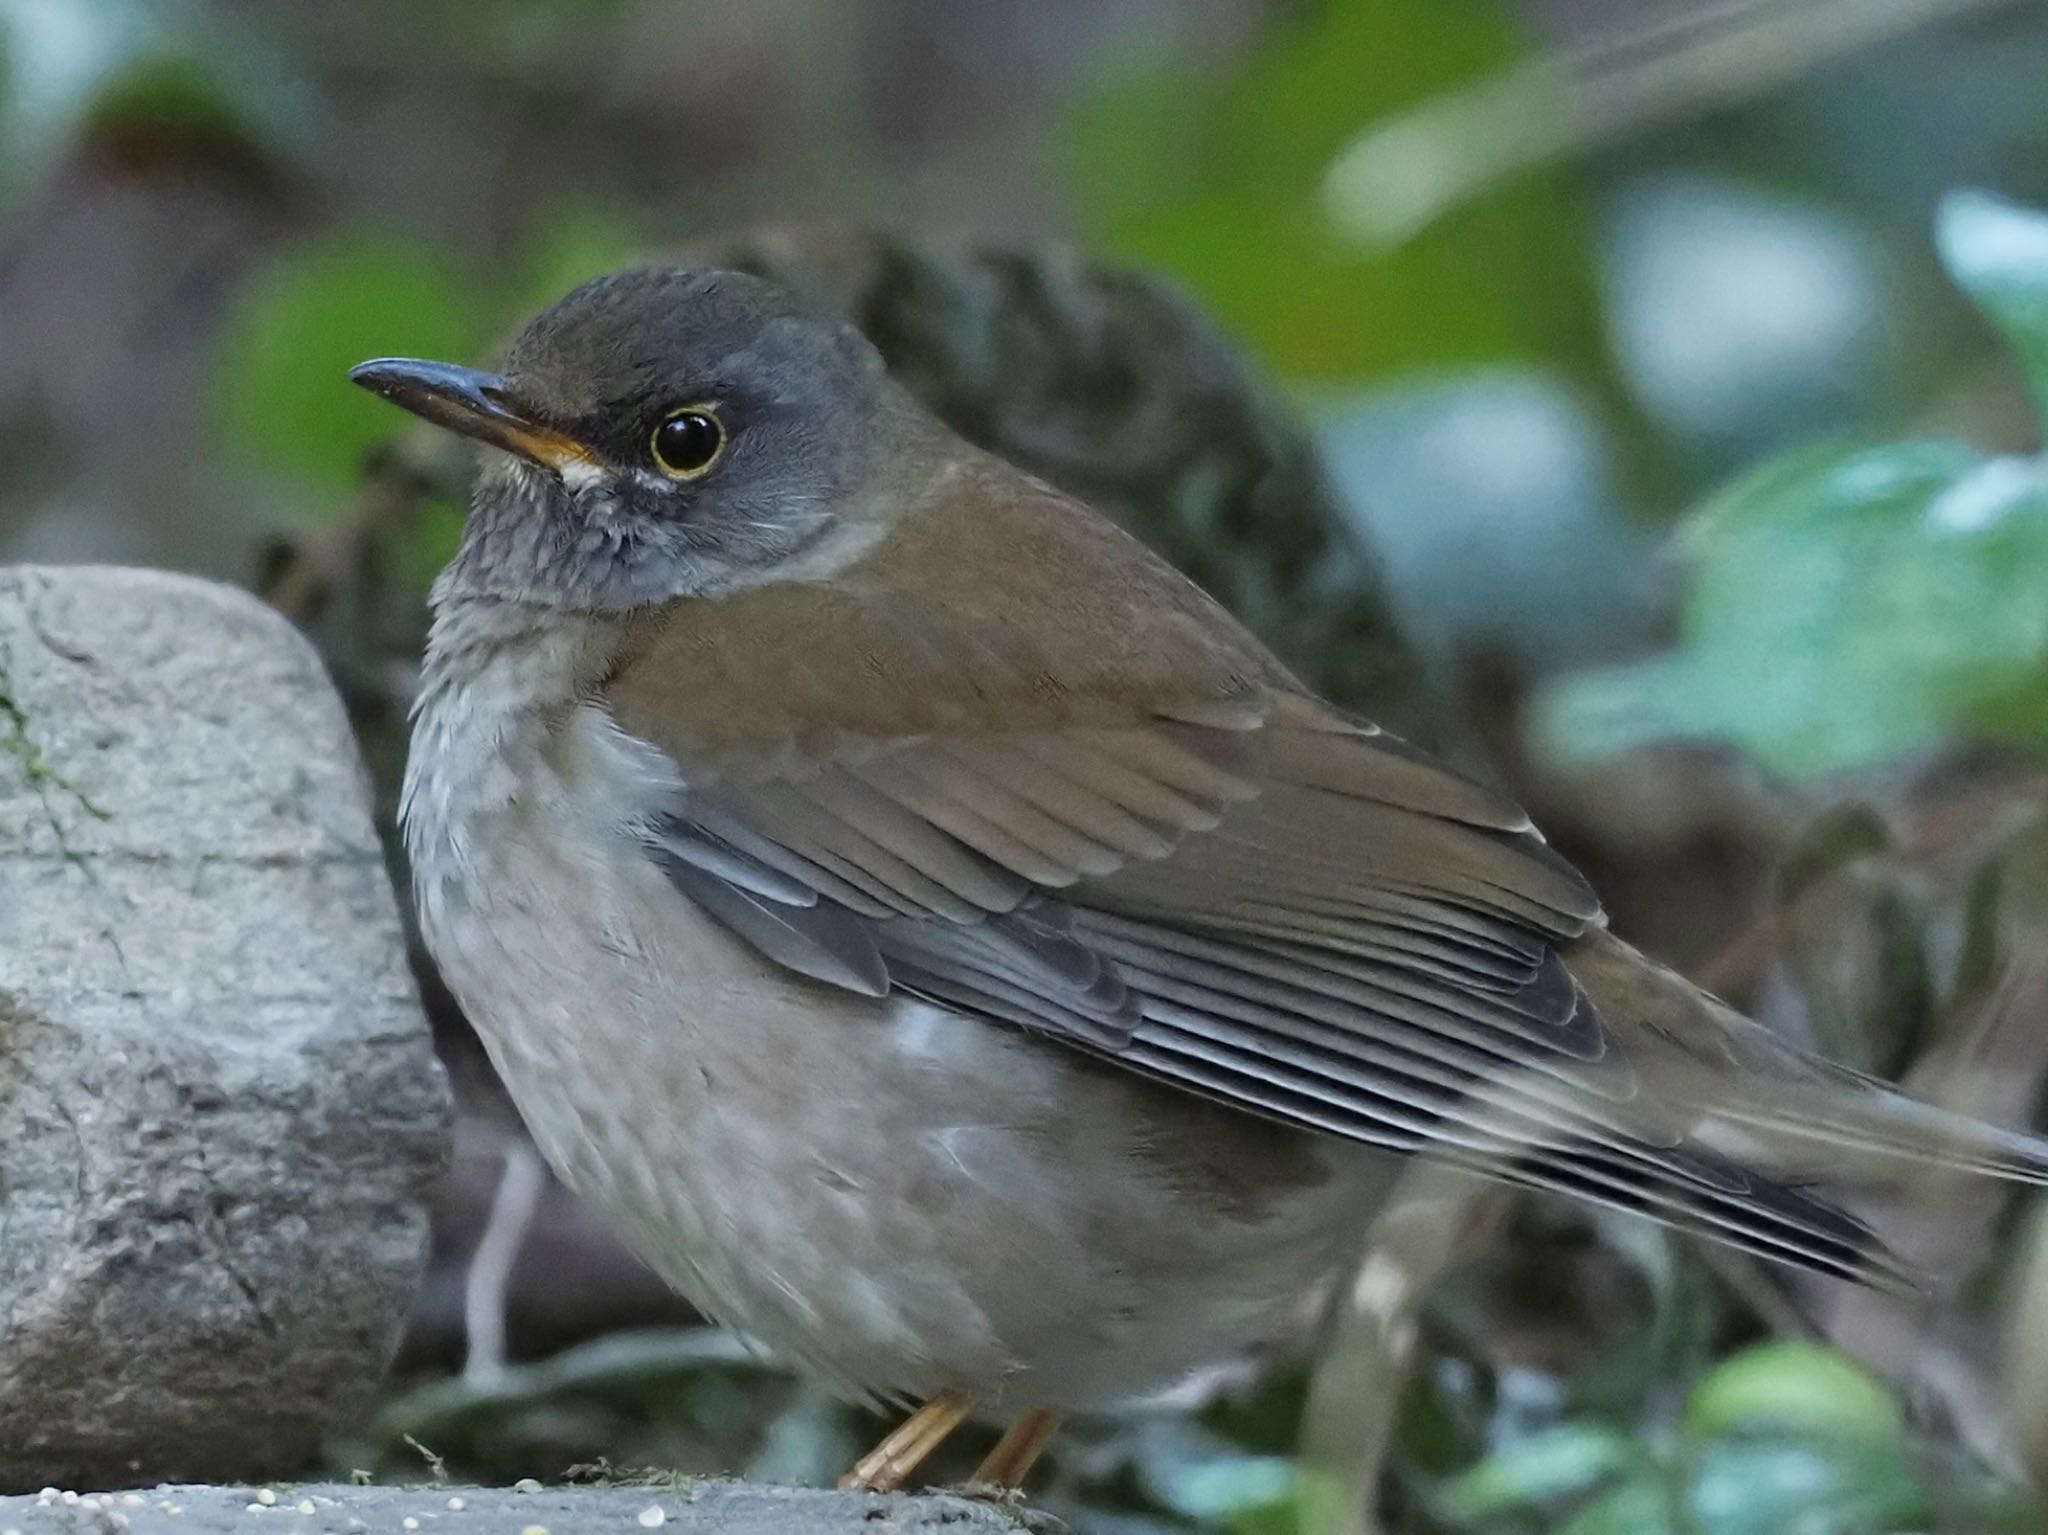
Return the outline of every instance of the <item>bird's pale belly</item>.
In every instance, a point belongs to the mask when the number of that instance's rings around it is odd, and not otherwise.
[[[1162,1387],[1204,1362],[1283,1330],[1312,1290],[1355,1252],[1387,1173],[1376,1158],[1188,1099],[1057,1045],[912,1001],[859,997],[776,971],[686,902],[634,845],[530,810],[469,841],[492,851],[422,903],[428,940],[551,1164],[649,1263],[710,1314],[849,1394],[918,1397],[953,1386],[994,1407],[1101,1405]]]

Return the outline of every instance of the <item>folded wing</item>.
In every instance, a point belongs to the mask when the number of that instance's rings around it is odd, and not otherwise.
[[[775,587],[659,610],[628,646],[602,700],[624,730],[667,751],[690,789],[647,843],[679,890],[774,962],[822,983],[873,995],[900,992],[1045,1036],[1162,1081],[1285,1123],[1637,1209],[1768,1255],[1859,1278],[1889,1278],[1890,1261],[1865,1226],[1801,1188],[1797,1171],[1754,1172],[1701,1140],[1702,1107],[1646,1085],[1644,1064],[1692,1058],[1692,1047],[1603,1014],[1571,967],[1575,951],[1610,944],[1588,885],[1503,798],[1306,694],[1264,649],[1194,587],[1085,509],[970,460],[865,563],[824,585]]]

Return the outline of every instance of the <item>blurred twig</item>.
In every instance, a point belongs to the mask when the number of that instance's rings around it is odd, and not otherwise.
[[[777,1367],[764,1361],[741,1337],[716,1328],[703,1328],[617,1332],[535,1363],[509,1366],[493,1381],[436,1380],[388,1401],[380,1410],[376,1433],[390,1442],[410,1442],[454,1435],[457,1428],[483,1420],[500,1420],[575,1394],[636,1388],[654,1391],[711,1367],[753,1374],[779,1374]]]
[[[1924,789],[1909,801],[1917,834],[1899,850],[1903,875],[1929,877],[1947,860],[1963,864],[1949,899],[1953,980],[1902,1083],[1924,1100],[1995,1124],[2026,1124],[2048,1072],[2048,1035],[2038,1024],[2048,993],[2048,952],[2040,941],[2048,905],[2048,814],[2036,774],[2012,780],[1990,776],[1967,792]],[[1914,1399],[1940,1412],[1950,1432],[1985,1462],[2009,1469],[2039,1428],[2009,1393],[2040,1370],[2038,1356],[2023,1348],[2004,1358],[1988,1352],[1955,1325],[1954,1309],[1832,1287],[1818,1295],[1817,1317],[1823,1336],[1912,1385]],[[1927,1274],[1941,1296],[1952,1297],[1996,1243],[1998,1219],[2012,1196],[2009,1190],[1932,1167],[1880,1207],[1863,1211],[1888,1244]],[[2000,1411],[2001,1384],[2008,1394],[2008,1411]]]
[[[483,1235],[472,1258],[464,1289],[464,1320],[468,1346],[463,1375],[473,1385],[488,1384],[501,1376],[506,1367],[506,1303],[512,1269],[534,1218],[547,1178],[537,1151],[525,1140],[513,1140],[507,1145],[502,1172]]]
[[[2005,1413],[2015,1448],[2037,1492],[2048,1492],[2048,1370],[2040,1367],[2044,1340],[2048,1340],[2048,1209],[2037,1209],[2029,1220],[2019,1261],[2015,1264],[2009,1288],[2009,1307],[2005,1322],[2005,1348],[2012,1363],[2003,1380]]]
[[[1382,1468],[1397,1426],[1406,1380],[1416,1358],[1416,1309],[1438,1279],[1468,1253],[1481,1231],[1503,1212],[1513,1192],[1461,1170],[1419,1162],[1404,1174],[1399,1189],[1373,1223],[1371,1243],[1347,1290],[1336,1298],[1305,1408],[1300,1453],[1304,1476],[1303,1528],[1317,1535],[1375,1535]]]
[[[1527,64],[1484,78],[1368,127],[1339,152],[1325,174],[1324,204],[1339,229],[1364,244],[1388,248],[1413,237],[1445,214],[1515,174],[1755,95],[1882,42],[1970,13],[2002,8],[2009,0],[1725,0],[1683,16],[1654,22],[1577,51],[1544,55]]]
[[[450,459],[445,436],[432,427],[421,427],[407,433],[367,465],[362,482],[346,509],[333,521],[299,542],[283,565],[261,590],[264,600],[294,622],[304,625],[319,617],[333,593],[348,581],[364,550],[381,535],[407,523],[425,502],[450,491]]]

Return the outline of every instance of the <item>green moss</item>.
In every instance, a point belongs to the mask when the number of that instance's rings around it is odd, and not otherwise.
[[[108,819],[110,814],[56,769],[46,751],[32,738],[28,714],[16,697],[12,683],[10,658],[4,646],[0,646],[0,753],[18,762],[28,785],[47,803],[52,790],[68,796],[89,814],[98,819]]]
[[[694,1501],[700,1486],[710,1479],[703,1476],[657,1467],[615,1467],[605,1460],[592,1465],[572,1467],[566,1478],[580,1485],[607,1488],[642,1488],[666,1493],[685,1502]]]

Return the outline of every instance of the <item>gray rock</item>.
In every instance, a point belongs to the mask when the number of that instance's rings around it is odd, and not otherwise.
[[[38,1535],[195,1535],[231,1529],[256,1535],[353,1535],[360,1531],[401,1532],[407,1518],[417,1519],[419,1535],[518,1535],[537,1526],[549,1535],[638,1535],[651,1528],[672,1535],[832,1535],[835,1531],[874,1535],[943,1530],[950,1535],[1015,1535],[1020,1529],[1057,1530],[1046,1518],[948,1495],[871,1495],[705,1480],[676,1486],[557,1487],[530,1491],[446,1486],[418,1489],[333,1484],[286,1487],[167,1486],[140,1493],[90,1495],[67,1503],[61,1495],[0,1498],[0,1528]]]
[[[423,1193],[445,1156],[447,1097],[407,966],[400,923],[346,718],[309,645],[259,602],[232,590],[156,571],[0,568],[0,1486],[266,1475],[305,1467],[322,1436],[367,1408],[424,1265]]]

